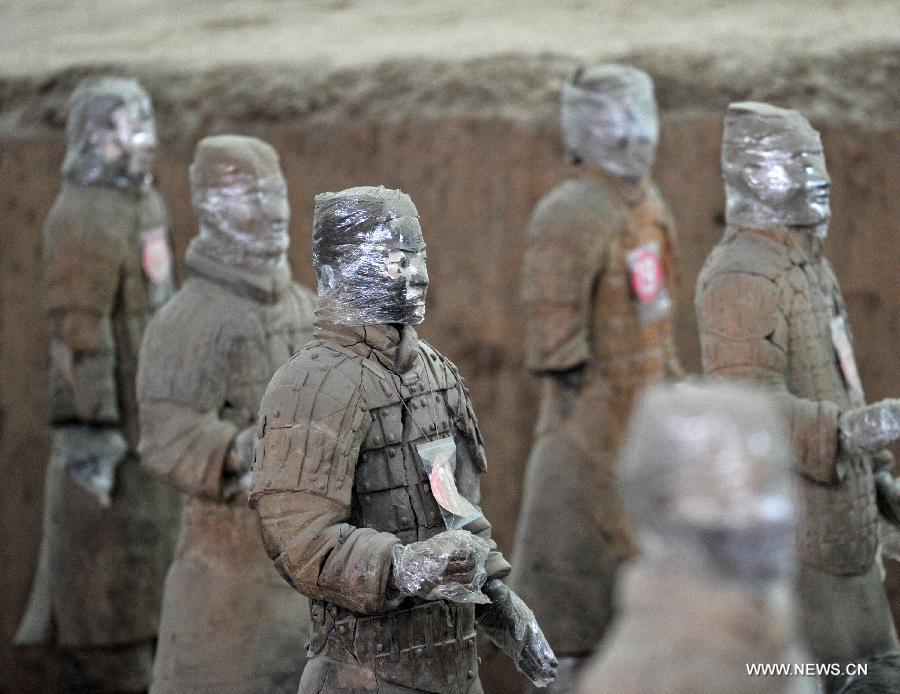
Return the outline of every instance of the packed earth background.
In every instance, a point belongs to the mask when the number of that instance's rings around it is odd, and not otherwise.
[[[558,93],[561,83],[581,61],[612,60],[634,63],[655,77],[663,127],[655,176],[675,215],[681,244],[677,341],[685,367],[696,374],[701,366],[691,297],[700,265],[723,231],[724,211],[718,164],[722,110],[731,100],[756,99],[800,109],[822,133],[832,182],[833,221],[826,249],[845,294],[862,378],[869,400],[900,395],[900,276],[895,263],[900,253],[900,2],[701,0],[663,3],[602,0],[567,2],[286,1],[200,2],[0,1],[0,211],[5,219],[0,261],[0,569],[0,692],[54,692],[54,660],[41,650],[13,651],[9,645],[28,595],[40,538],[43,480],[49,445],[46,399],[47,341],[41,307],[40,228],[58,189],[68,94],[84,74],[120,72],[140,78],[155,100],[161,141],[156,177],[171,206],[180,274],[187,243],[195,232],[186,172],[196,142],[206,134],[233,132],[258,136],[272,143],[281,155],[293,207],[291,263],[299,280],[314,288],[309,242],[313,194],[358,185],[400,187],[416,201],[429,247],[429,309],[420,333],[457,363],[469,386],[485,436],[490,468],[483,482],[484,506],[502,550],[510,551],[536,405],[538,384],[523,368],[524,309],[518,295],[525,223],[538,198],[569,173],[558,132]],[[518,691],[519,683],[505,659],[486,649],[481,673],[488,694]],[[896,615],[900,615],[900,565],[888,561],[888,582]]]

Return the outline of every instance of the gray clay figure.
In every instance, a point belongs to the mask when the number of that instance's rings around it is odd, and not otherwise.
[[[562,127],[566,146],[577,165],[577,176],[558,185],[539,202],[528,226],[522,291],[528,315],[527,367],[542,380],[542,393],[534,445],[528,461],[510,585],[531,605],[560,661],[559,677],[549,690],[556,692],[573,692],[575,670],[603,636],[613,613],[612,596],[619,564],[634,551],[615,487],[614,461],[635,394],[649,382],[682,375],[674,349],[672,313],[676,273],[674,225],[665,204],[649,177],[657,142],[658,121],[652,81],[644,72],[628,66],[604,65],[581,71],[562,91]]]
[[[148,687],[165,572],[171,558],[179,511],[178,495],[158,483],[140,467],[137,456],[138,428],[135,381],[141,336],[151,316],[175,291],[168,209],[152,183],[150,167],[157,144],[151,101],[135,81],[111,77],[83,81],[74,92],[67,124],[68,147],[63,167],[62,187],[43,229],[44,297],[50,333],[49,398],[53,439],[46,481],[43,534],[39,564],[28,608],[15,639],[22,645],[54,642],[62,649],[69,684],[85,691],[138,691]]]
[[[191,692],[295,694],[305,660],[303,649],[309,625],[308,602],[285,585],[271,565],[260,540],[255,513],[246,506],[258,407],[271,377],[312,335],[314,294],[293,282],[287,261],[289,209],[286,186],[274,148],[256,138],[226,135],[206,138],[199,143],[190,170],[192,202],[201,229],[186,251],[188,279],[172,300],[149,323],[142,346],[138,380],[141,432],[140,450],[142,464],[158,478],[187,494],[177,556],[167,574],[158,647],[153,670],[152,694]]]
[[[416,209],[408,195],[396,190],[366,187],[316,197],[312,252],[318,279],[319,305],[314,339],[274,376],[262,401],[250,499],[258,513],[266,548],[285,580],[312,601],[309,658],[300,686],[300,693],[343,692],[470,694],[481,692],[475,631],[477,624],[534,683],[545,684],[554,678],[556,661],[529,608],[500,581],[510,568],[491,540],[491,527],[479,510],[479,475],[487,468],[483,444],[469,395],[455,366],[416,334],[413,326],[423,321],[428,280],[424,241]]]
[[[800,560],[799,595],[804,634],[814,657],[823,662],[854,662],[898,649],[897,639],[883,584],[879,548],[879,507],[896,523],[897,489],[888,471],[894,460],[883,448],[900,437],[898,400],[889,400],[867,406],[857,369],[845,305],[838,282],[823,252],[830,214],[829,182],[820,136],[798,112],[755,102],[733,103],[726,113],[721,162],[727,197],[727,230],[701,270],[695,298],[704,372],[720,376],[749,378],[769,386],[785,404],[796,454],[801,513],[798,541]]]
[[[580,678],[579,694],[812,694],[818,690],[815,677],[749,676],[747,665],[810,662],[800,645],[794,606],[796,508],[792,491],[789,441],[779,403],[762,389],[741,384],[709,383],[651,387],[640,397],[621,452],[620,469],[622,492],[641,555],[625,567],[617,590],[620,610],[605,641]]]

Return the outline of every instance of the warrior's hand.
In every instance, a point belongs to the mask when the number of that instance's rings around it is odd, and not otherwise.
[[[395,545],[392,551],[392,586],[402,594],[434,600],[444,599],[456,602],[483,602],[487,600],[479,590],[486,579],[485,562],[490,548],[486,541],[464,530],[450,530],[426,540],[405,545]]]
[[[225,464],[226,471],[238,475],[248,472],[253,462],[256,438],[256,425],[251,425],[240,431],[233,439],[227,454]]]
[[[842,450],[852,456],[873,455],[900,439],[900,399],[886,399],[877,403],[859,408],[846,411],[841,415],[839,423]]]
[[[877,504],[881,515],[887,521],[893,525],[900,527],[900,480],[896,479],[887,471],[882,471],[875,474],[876,496]]]
[[[51,462],[64,468],[72,480],[96,497],[102,507],[110,507],[115,484],[117,468],[126,457],[128,452],[128,445],[121,432],[116,428],[85,425],[67,425],[54,430],[51,458]]]
[[[543,634],[532,612],[519,597],[498,579],[492,579],[484,586],[483,591],[491,600],[490,604],[483,605],[476,607],[476,620],[487,636],[513,660],[518,670],[523,674],[537,687],[545,687],[556,678],[558,662],[549,644]]]

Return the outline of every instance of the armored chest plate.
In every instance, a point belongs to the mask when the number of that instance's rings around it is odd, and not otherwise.
[[[367,369],[363,390],[370,423],[362,445],[356,470],[351,521],[355,525],[394,533],[405,543],[426,539],[446,529],[440,509],[431,491],[426,470],[416,450],[418,444],[454,435],[460,406],[459,387],[456,376],[443,359],[432,350],[422,347],[416,365],[402,376],[383,368]]]

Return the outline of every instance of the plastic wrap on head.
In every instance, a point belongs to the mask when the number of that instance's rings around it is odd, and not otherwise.
[[[621,455],[620,474],[622,493],[644,555],[692,563],[725,575],[751,579],[788,577],[795,567],[793,547],[796,513],[791,486],[789,441],[777,401],[764,391],[747,385],[713,382],[655,386],[646,390],[635,408]]]
[[[290,213],[286,183],[281,171],[277,152],[268,144],[256,138],[232,135],[206,137],[198,144],[190,170],[192,204],[201,228],[195,244],[199,250],[226,264],[252,270],[280,267],[286,264],[286,253],[290,242],[288,229]]]
[[[840,416],[840,431],[842,450],[851,456],[873,455],[900,440],[900,399],[886,399],[870,405],[845,412]]]
[[[334,193],[316,195],[313,230],[313,259],[318,281],[319,319],[346,325],[360,325],[390,323],[414,325],[424,320],[428,276],[426,266],[425,243],[415,206],[409,196],[400,191],[378,187],[358,187]]]
[[[136,81],[119,77],[88,78],[79,84],[72,95],[67,124],[67,150],[62,169],[63,175],[84,184],[125,188],[146,187],[152,182],[151,167],[157,146],[154,116],[149,96]]]
[[[629,181],[636,181],[649,173],[654,161],[659,133],[658,116],[652,79],[645,72],[629,66],[610,64],[593,67],[579,71],[570,83],[564,85],[562,91],[562,132],[567,149],[576,160],[587,162],[609,173]]]
[[[810,227],[814,234],[824,238],[830,216],[829,189],[830,183],[820,136],[803,116],[796,111],[757,102],[738,102],[730,105],[725,116],[722,149],[722,173],[725,186],[727,208],[726,217],[729,224],[745,228],[767,228],[775,226],[793,226]]]
[[[430,600],[445,600],[461,603],[485,603],[490,600],[480,591],[487,577],[485,564],[490,548],[485,540],[464,530],[449,530],[426,540],[405,545],[395,545],[392,551],[393,565],[393,580],[400,593]],[[466,582],[447,580],[458,573],[469,576]]]

